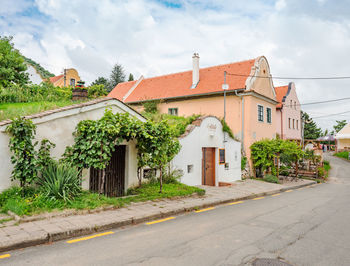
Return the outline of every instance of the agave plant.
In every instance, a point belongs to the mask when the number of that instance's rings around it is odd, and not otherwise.
[[[80,184],[80,176],[79,171],[75,168],[69,165],[65,164],[50,164],[44,168],[41,175],[38,179],[38,184],[42,192],[48,199],[55,200],[60,200],[69,201],[74,197],[80,194],[82,190]]]

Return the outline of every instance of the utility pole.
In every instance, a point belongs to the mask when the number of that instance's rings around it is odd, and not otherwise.
[[[66,87],[66,68],[64,68],[64,87]]]

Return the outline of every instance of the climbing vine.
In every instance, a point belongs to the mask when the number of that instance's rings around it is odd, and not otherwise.
[[[35,123],[34,125],[32,121],[22,118],[18,118],[13,120],[11,124],[6,128],[6,132],[7,132],[11,135],[9,144],[10,150],[13,154],[11,157],[11,161],[14,166],[12,173],[11,180],[20,180],[20,186],[23,187],[33,182],[37,175],[36,162],[36,153],[34,148],[37,143],[32,143],[35,135],[36,129]]]
[[[105,169],[110,160],[115,147],[124,140],[128,141],[133,140],[137,140],[138,156],[138,168],[148,166],[153,168],[162,169],[178,152],[180,147],[177,139],[173,135],[167,123],[164,121],[157,123],[149,121],[144,123],[132,117],[127,113],[118,113],[114,114],[110,109],[107,109],[103,117],[98,120],[86,120],[79,122],[74,133],[75,143],[66,149],[63,160],[69,162],[80,169],[93,167],[102,170],[102,175],[99,190],[100,193],[104,193]],[[162,189],[162,182],[160,182],[160,189]]]

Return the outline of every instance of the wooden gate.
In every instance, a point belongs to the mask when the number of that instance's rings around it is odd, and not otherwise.
[[[216,186],[215,185],[215,148],[202,148],[202,185]]]
[[[125,157],[126,145],[118,145],[112,155],[111,161],[108,165],[105,170],[105,181],[103,186],[104,190],[104,194],[110,197],[116,197],[124,195],[125,179]],[[103,171],[99,169],[90,168],[90,183],[89,187],[90,191],[99,192],[99,187],[101,186]]]

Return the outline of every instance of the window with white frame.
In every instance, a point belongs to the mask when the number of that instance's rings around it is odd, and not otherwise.
[[[298,131],[299,127],[299,122],[300,121],[296,120],[296,128]]]
[[[291,118],[288,119],[289,123],[289,130],[291,127]]]
[[[264,107],[262,105],[258,105],[258,121],[259,121],[263,122],[264,120],[264,113],[263,115],[264,111]]]
[[[271,108],[268,108],[266,109],[267,113],[267,122],[270,123],[271,123],[272,119],[271,120],[272,111],[271,113]]]
[[[295,119],[293,119],[293,129],[295,129]]]

